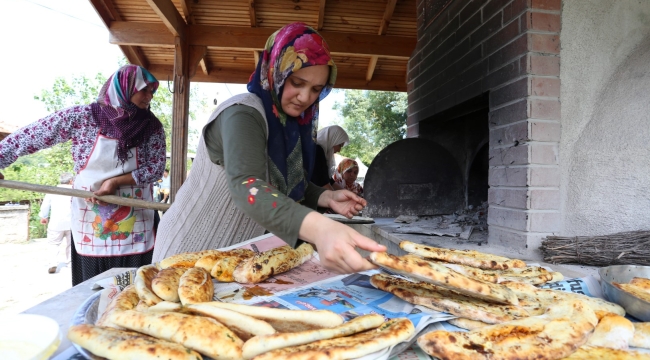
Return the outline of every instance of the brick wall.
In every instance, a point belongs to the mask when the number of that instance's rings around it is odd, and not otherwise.
[[[419,133],[419,122],[484,93],[489,92],[490,165],[489,174],[489,241],[523,251],[537,247],[542,237],[560,229],[558,152],[560,136],[560,55],[561,0],[419,0],[418,5],[418,44],[409,62],[408,73],[408,137],[417,137]],[[433,1],[445,1],[446,8],[429,19],[424,9]]]

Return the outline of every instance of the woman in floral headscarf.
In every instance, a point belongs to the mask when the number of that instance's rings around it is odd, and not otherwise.
[[[221,248],[262,235],[266,229],[294,246],[299,238],[317,246],[322,263],[331,270],[347,273],[373,268],[371,264],[353,249],[359,247],[369,251],[385,251],[385,247],[379,245],[348,227],[325,217],[313,210],[316,206],[329,207],[348,217],[356,215],[365,205],[365,200],[348,191],[327,191],[308,182],[314,167],[314,155],[319,103],[331,90],[336,78],[336,69],[324,40],[315,30],[302,23],[292,23],[279,30],[269,38],[257,67],[248,84],[249,93],[234,96],[217,107],[204,128],[190,176],[179,191],[171,207],[161,220],[154,261],[182,252]]]
[[[354,160],[346,158],[339,163],[333,176],[333,179],[336,184],[342,188],[350,191],[363,198],[363,189],[361,185],[356,182],[357,176],[358,178],[359,168],[358,163]]]
[[[11,134],[0,143],[0,168],[4,168],[15,162],[18,157],[71,140],[75,173],[74,188],[92,191],[97,195],[115,195],[152,201],[153,183],[162,176],[166,160],[165,137],[162,124],[150,110],[150,103],[159,83],[152,74],[140,66],[127,65],[122,67],[109,78],[102,88],[96,102],[88,105],[74,106],[56,112]],[[151,263],[154,244],[154,211],[104,203],[93,199],[71,198],[71,233],[74,246],[71,247],[72,281],[75,285],[114,267],[137,267]]]

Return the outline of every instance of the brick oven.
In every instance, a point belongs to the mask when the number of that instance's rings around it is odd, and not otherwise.
[[[624,231],[650,230],[647,214],[650,210],[650,101],[650,1],[609,0],[417,0],[418,42],[409,62],[407,73],[408,103],[407,138],[390,145],[377,155],[366,174],[365,187],[371,217],[447,214],[488,199],[488,244],[528,258],[539,258],[538,245],[546,235],[601,235]]]

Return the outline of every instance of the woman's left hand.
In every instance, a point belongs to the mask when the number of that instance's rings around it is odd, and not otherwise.
[[[328,202],[326,206],[338,213],[348,218],[358,215],[359,213],[367,204],[366,200],[348,190],[339,190],[337,191],[330,191]]]

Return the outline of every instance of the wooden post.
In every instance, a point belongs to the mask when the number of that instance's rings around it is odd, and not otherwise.
[[[173,102],[171,164],[170,181],[170,201],[173,202],[176,194],[185,180],[187,165],[188,135],[188,119],[190,87],[189,72],[189,46],[186,40],[180,37],[175,37],[174,87]]]

